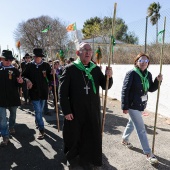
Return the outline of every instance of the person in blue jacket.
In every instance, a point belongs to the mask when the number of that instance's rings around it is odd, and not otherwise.
[[[134,129],[135,128],[142,147],[144,153],[147,157],[147,159],[151,164],[158,163],[157,159],[150,149],[146,131],[142,116],[142,113],[146,107],[147,103],[148,97],[147,93],[156,91],[158,88],[159,81],[162,81],[163,77],[160,73],[153,82],[152,78],[152,74],[148,71],[149,62],[150,64],[149,56],[143,53],[139,53],[141,54],[138,54],[134,61],[134,68],[126,73],[123,84],[121,98],[121,107],[123,111],[124,115],[125,114],[129,113],[129,120],[123,134],[122,139],[122,144],[129,148],[133,148],[133,145],[129,142],[129,138]]]

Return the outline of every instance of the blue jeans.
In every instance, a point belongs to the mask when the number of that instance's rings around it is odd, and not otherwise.
[[[2,137],[9,137],[8,125],[7,120],[7,114],[6,109],[9,109],[10,113],[9,118],[9,128],[14,128],[16,118],[16,114],[17,106],[13,106],[13,107],[4,108],[6,107],[0,107],[0,129]]]
[[[48,106],[47,100],[45,100],[44,107],[43,111],[45,114],[49,111]]]
[[[128,122],[126,127],[125,129],[122,137],[124,141],[128,142],[130,136],[134,129],[134,126],[137,132],[138,137],[142,146],[142,147],[144,154],[149,154],[151,153],[151,149],[150,149],[148,140],[147,135],[145,128],[144,121],[143,123],[142,113],[141,111],[129,109],[129,122]]]
[[[43,130],[44,128],[44,124],[42,116],[43,111],[45,102],[45,100],[32,100],[32,102],[35,112],[35,119],[38,125],[39,130]]]

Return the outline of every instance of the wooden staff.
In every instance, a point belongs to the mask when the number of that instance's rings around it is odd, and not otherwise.
[[[104,105],[103,100],[104,102],[103,97],[103,88],[102,91],[102,107]],[[101,67],[101,61],[100,63],[100,69]]]
[[[114,31],[116,16],[116,11],[117,3],[115,3],[114,6],[114,11],[112,23],[111,39],[110,44],[110,54],[108,58],[108,69],[110,66],[110,61],[113,54],[113,47],[112,40]],[[105,96],[104,100],[103,113],[102,125],[102,129],[101,133],[102,131],[102,137],[103,135],[105,121],[106,107],[107,100],[107,96],[109,81],[109,76],[107,76],[106,83]]]
[[[152,146],[152,152],[154,153],[155,140],[156,130],[157,117],[158,105],[159,101],[160,89],[160,82],[159,80],[158,89],[157,95],[156,108],[155,114],[154,129],[153,139]],[[164,19],[164,28],[163,33],[162,44],[161,49],[160,64],[160,76],[162,72],[162,63],[163,51],[165,36],[165,32],[166,20],[166,16]]]
[[[20,70],[19,68],[20,73],[20,77],[22,72],[21,63],[21,52],[20,48],[21,44],[19,40],[16,44],[17,49],[18,48],[20,60],[19,65]],[[21,103],[23,103],[22,100],[22,87],[20,87],[20,91]],[[8,48],[8,47],[7,46],[7,48]],[[13,53],[13,55],[14,55],[14,54]]]
[[[54,69],[54,56],[52,59],[52,66],[53,74],[54,88],[54,92],[55,104],[56,108],[55,106],[56,111],[56,115],[57,121],[58,133],[60,130],[59,118],[58,113],[58,105],[57,101],[56,88],[56,79]],[[49,33],[49,37],[50,51],[50,59],[52,57],[51,46],[51,39],[50,30],[47,32]]]

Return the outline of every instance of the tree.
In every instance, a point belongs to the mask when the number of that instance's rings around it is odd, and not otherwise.
[[[127,31],[128,27],[127,26],[123,20],[124,19],[118,18],[117,18],[115,22],[115,28],[114,32],[115,30],[114,36],[115,34],[115,39],[122,41],[123,41],[123,36]],[[103,20],[101,28],[102,28],[102,32],[101,30],[102,34],[103,34],[108,37],[111,33],[112,25],[112,18],[110,17],[104,17]]]
[[[129,44],[138,44],[138,36],[137,38],[134,32],[129,32],[125,34],[123,38],[123,41]]]
[[[88,19],[90,20],[85,21],[83,26],[82,33],[84,34],[84,38],[91,38],[99,35],[100,25],[102,21],[99,17],[95,17],[93,18]]]
[[[17,28],[14,32],[14,37],[16,42],[19,41],[21,42],[21,50],[25,52],[32,52],[32,49],[36,47],[38,47],[43,48],[46,53],[49,54],[51,49],[53,54],[55,53],[56,55],[56,50],[63,48],[68,40],[67,34],[66,27],[59,19],[52,19],[51,17],[47,16],[40,16],[42,17],[34,18],[30,19],[25,22],[23,22],[19,23]],[[50,31],[50,35],[49,32],[43,32],[41,31],[48,27],[49,25]]]
[[[151,3],[147,10],[148,17],[150,17],[150,23],[151,21],[152,25],[156,25],[156,43],[158,43],[158,20],[160,19],[160,15],[159,10],[160,12],[161,7],[158,1],[158,3],[153,2],[152,5]]]
[[[101,19],[97,17],[93,17],[95,18],[90,18],[90,20],[88,20],[84,23],[82,31],[84,36],[84,38],[91,38],[95,36],[99,36],[102,37],[104,42],[106,42],[106,40],[109,36],[110,37],[112,26],[112,18],[110,17],[105,17],[102,19]],[[125,23],[123,19],[119,18],[117,18],[115,22],[115,34],[114,32],[115,39],[125,42],[136,44],[138,43],[138,38],[134,36],[136,35],[133,32],[133,35],[129,33],[127,33],[128,29],[128,27]]]

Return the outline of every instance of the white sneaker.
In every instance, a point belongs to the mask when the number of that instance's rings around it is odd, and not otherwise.
[[[154,156],[156,155],[150,154],[148,154],[146,159],[152,164],[157,164],[158,163],[158,159]]]

